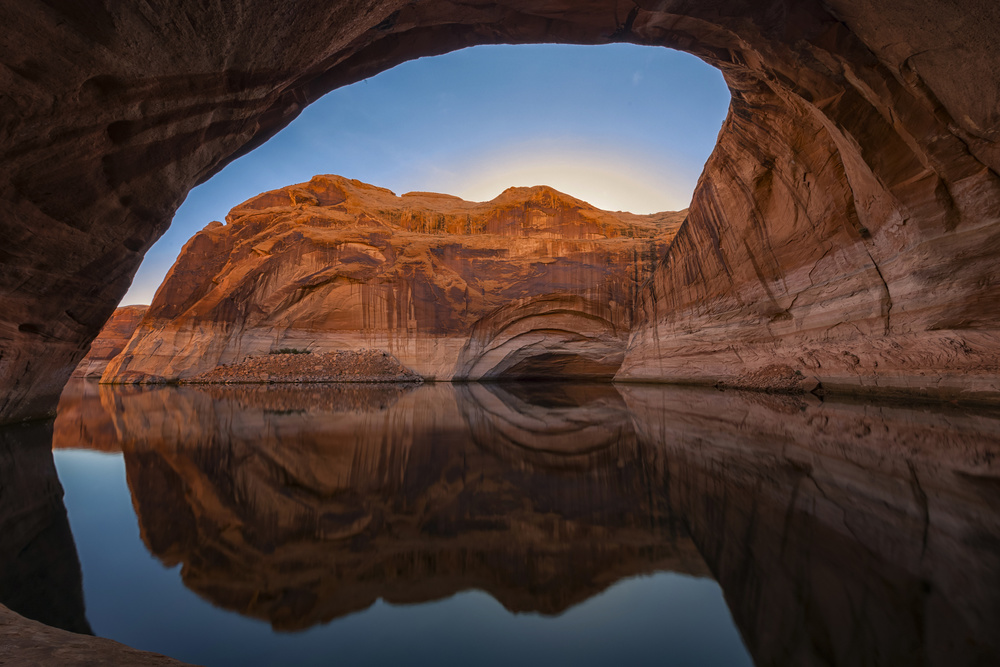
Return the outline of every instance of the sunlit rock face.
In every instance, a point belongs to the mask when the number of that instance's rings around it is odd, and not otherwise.
[[[1000,56],[994,46],[1000,11],[994,0],[968,0],[959,6],[934,0],[890,4],[858,0],[687,0],[635,3],[627,9],[610,0],[498,0],[484,5],[440,1],[360,0],[304,5],[277,17],[257,0],[208,4],[187,0],[156,8],[140,3],[57,3],[27,0],[0,9],[3,117],[0,127],[0,217],[5,250],[0,258],[2,419],[13,419],[54,409],[60,389],[125,291],[139,262],[190,188],[273,134],[322,93],[411,59],[481,43],[635,43],[673,47],[691,52],[722,70],[733,93],[733,108],[695,194],[690,215],[646,300],[647,320],[633,340],[621,377],[712,381],[778,362],[814,375],[830,386],[996,398],[999,301],[995,267],[1000,248],[998,189],[1000,121]]]
[[[99,379],[109,364],[126,346],[140,322],[147,308],[146,306],[124,306],[116,309],[111,317],[91,344],[90,350],[74,371],[72,377]]]
[[[160,289],[131,342],[104,372],[103,382],[136,382],[187,379],[222,365],[287,347],[320,352],[379,348],[425,378],[552,377],[611,378],[621,365],[634,317],[636,296],[683,221],[683,212],[645,216],[606,212],[546,187],[509,189],[491,202],[475,203],[444,195],[412,193],[397,197],[391,191],[335,176],[317,176],[307,183],[262,194],[233,209],[224,225],[214,222],[188,242]]]

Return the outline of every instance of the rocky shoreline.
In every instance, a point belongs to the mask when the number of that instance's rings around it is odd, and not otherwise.
[[[297,383],[421,383],[423,378],[402,365],[395,357],[378,350],[340,351],[315,354],[304,351],[270,354],[263,356],[252,356],[234,364],[223,365],[184,381],[187,384]]]

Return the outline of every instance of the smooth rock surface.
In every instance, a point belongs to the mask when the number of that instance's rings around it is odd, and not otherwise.
[[[0,605],[0,663],[6,667],[36,667],[40,665],[63,665],[69,667],[95,667],[101,665],[126,665],[138,667],[180,667],[186,664],[158,654],[136,650],[110,640],[64,631],[27,619]]]
[[[336,176],[318,176],[305,183],[262,194],[232,209],[225,225],[213,222],[186,244],[125,350],[108,365],[101,381],[117,383],[205,379],[216,366],[236,364],[283,349],[313,352],[303,363],[337,351],[372,350],[390,355],[411,371],[430,379],[556,376],[609,380],[621,365],[633,321],[636,295],[675,235],[685,214],[668,212],[645,216],[607,212],[546,187],[510,188],[491,202],[475,203],[442,194],[412,193],[398,197],[387,190]]]

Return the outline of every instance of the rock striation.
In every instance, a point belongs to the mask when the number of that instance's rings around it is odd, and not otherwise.
[[[995,46],[1000,8],[994,0],[922,0],[890,4],[859,0],[720,0],[634,3],[627,11],[617,0],[497,0],[491,3],[385,0],[314,3],[274,20],[258,0],[210,3],[182,0],[165,9],[138,3],[57,3],[28,0],[1,8],[2,118],[0,125],[0,233],[6,244],[0,259],[0,387],[0,420],[16,419],[53,411],[63,385],[124,293],[147,248],[162,234],[186,193],[237,156],[258,146],[324,93],[412,59],[484,43],[634,43],[684,49],[722,70],[733,94],[731,112],[695,194],[689,217],[644,303],[646,314],[619,377],[708,382],[775,364],[810,370],[826,387],[997,399],[997,333],[1000,327],[996,265],[1000,250],[1000,58]]]
[[[369,350],[390,357],[425,379],[461,379],[545,377],[611,378],[621,365],[633,321],[636,297],[684,219],[684,212],[646,215],[606,212],[547,187],[511,188],[490,202],[476,203],[433,193],[411,193],[398,197],[387,190],[337,176],[316,176],[310,182],[264,193],[232,209],[225,225],[214,222],[188,241],[127,346],[108,366],[101,381],[114,383],[220,379],[229,376],[215,367],[243,364],[252,356],[262,361],[278,350],[310,351],[295,362],[306,365],[340,351]]]
[[[109,362],[117,356],[125,347],[134,333],[147,309],[147,306],[125,306],[117,308],[91,344],[89,351],[74,371],[72,377],[97,379],[101,377]]]

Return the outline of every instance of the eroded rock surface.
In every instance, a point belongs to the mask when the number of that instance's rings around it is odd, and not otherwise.
[[[68,632],[26,618],[0,605],[0,664],[11,667],[35,667],[39,665],[63,665],[69,667],[90,667],[96,665],[127,665],[135,667],[183,667],[188,664],[180,662],[159,654],[136,650],[111,640]]]
[[[116,309],[111,317],[91,344],[89,351],[74,371],[72,377],[99,379],[110,361],[120,353],[128,343],[146,311],[148,306],[124,306]]]
[[[143,382],[213,377],[212,369],[284,349],[321,353],[363,349],[383,351],[420,376],[432,379],[553,376],[610,379],[621,365],[633,321],[636,296],[683,221],[684,213],[663,213],[645,216],[607,212],[546,187],[510,188],[491,202],[475,203],[444,195],[416,192],[397,197],[390,191],[336,176],[318,176],[306,183],[262,194],[232,209],[226,224],[212,223],[188,242],[125,350],[105,370],[103,382]]]
[[[190,188],[276,132],[321,94],[411,59],[484,43],[638,43],[683,49],[722,69],[733,94],[732,111],[697,189],[688,221],[646,302],[647,322],[635,339],[622,376],[708,381],[775,363],[813,368],[827,385],[995,396],[999,290],[995,268],[1000,249],[998,190],[1000,163],[1000,56],[995,47],[1000,8],[993,0],[918,0],[890,5],[864,0],[682,0],[665,4],[640,1],[627,9],[613,0],[500,0],[482,5],[436,0],[357,0],[299,6],[277,18],[256,0],[209,4],[182,0],[162,9],[143,4],[57,3],[28,0],[0,8],[3,116],[0,126],[0,218],[6,250],[0,259],[2,420],[52,411],[63,384],[127,288],[137,266]]]

